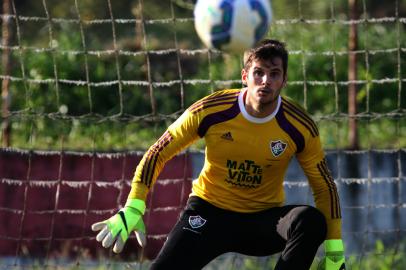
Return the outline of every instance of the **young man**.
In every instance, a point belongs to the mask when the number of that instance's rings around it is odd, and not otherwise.
[[[309,269],[320,244],[325,241],[326,257],[323,261],[325,270],[345,270],[341,228],[340,205],[336,187],[327,166],[316,125],[302,108],[288,98],[280,95],[287,82],[287,72],[288,54],[283,43],[275,40],[264,40],[261,44],[245,53],[242,80],[246,88],[218,91],[194,103],[173,123],[156,143],[150,147],[137,167],[126,206],[110,219],[92,225],[93,231],[102,230],[96,237],[106,248],[114,244],[113,250],[120,253],[130,233],[135,230],[139,244],[145,246],[145,228],[142,220],[147,194],[166,162],[176,154],[199,138],[204,138],[206,143],[205,163],[198,179],[194,181],[192,191],[185,209],[150,269],[200,269],[222,253],[235,252],[255,256],[264,256],[282,252],[275,269]],[[284,205],[283,179],[290,160],[295,155],[305,173],[312,189],[317,208],[305,205]]]

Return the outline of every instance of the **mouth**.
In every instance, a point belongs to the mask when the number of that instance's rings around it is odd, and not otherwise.
[[[257,90],[257,93],[261,96],[270,94],[272,91],[271,89],[265,88],[261,88]]]

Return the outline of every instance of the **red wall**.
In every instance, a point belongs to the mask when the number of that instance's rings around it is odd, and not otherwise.
[[[96,234],[89,229],[93,223],[110,217],[125,203],[134,170],[143,153],[127,152],[107,154],[103,153],[43,152],[15,151],[2,149],[0,153],[0,256],[24,256],[49,257],[65,255],[75,257],[116,256],[122,259],[133,259],[138,255],[152,260],[159,251],[168,233],[175,222],[190,192],[192,171],[190,157],[186,154],[179,155],[168,162],[148,198],[147,203],[148,210],[144,216],[147,229],[147,248],[140,250],[133,235],[121,255],[115,255],[95,241]]]

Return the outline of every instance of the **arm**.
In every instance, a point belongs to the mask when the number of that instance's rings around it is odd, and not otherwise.
[[[324,243],[325,253],[325,257],[319,267],[319,269],[334,270],[345,270],[344,246],[341,237],[341,210],[339,198],[336,185],[327,166],[323,151],[321,147],[319,136],[309,136],[304,151],[297,155],[299,161],[308,179],[313,192],[316,206],[324,215],[326,219],[328,228],[326,239]]]
[[[176,120],[158,140],[155,144],[151,146],[145,154],[137,167],[132,181],[131,190],[127,199],[140,199],[145,201],[150,188],[152,187],[167,161],[168,161],[179,152],[187,147],[199,138],[197,134],[198,118],[193,115],[187,110]]]
[[[327,166],[323,151],[321,147],[319,136],[314,137],[308,136],[311,137],[306,140],[306,145],[304,149],[301,153],[297,154],[297,158],[307,177],[312,190],[316,206],[324,215],[326,219],[328,228],[326,239],[341,239],[341,210],[339,198],[336,185]]]
[[[132,183],[132,187],[128,197],[126,205],[114,216],[104,221],[93,224],[92,231],[100,231],[96,237],[96,240],[102,243],[103,247],[108,248],[114,244],[113,251],[117,253],[121,252],[131,232],[134,231],[139,244],[143,247],[146,245],[145,228],[142,217],[145,211],[145,202],[148,192],[155,182],[166,162],[198,138],[196,126],[198,120],[187,111],[183,115],[168,128],[166,132],[162,135],[154,145],[152,145],[144,155],[136,170]]]

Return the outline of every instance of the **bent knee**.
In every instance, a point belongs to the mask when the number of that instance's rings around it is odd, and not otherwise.
[[[325,216],[317,208],[310,206],[301,206],[297,208],[297,219],[296,223],[300,228],[300,229],[305,231],[305,233],[311,234],[315,238],[319,239],[321,242],[325,239],[327,232],[327,225]]]

